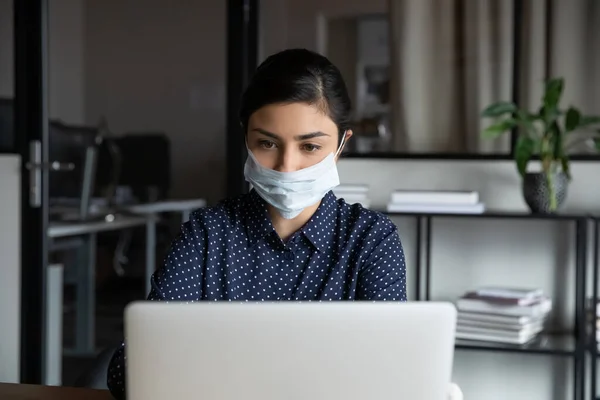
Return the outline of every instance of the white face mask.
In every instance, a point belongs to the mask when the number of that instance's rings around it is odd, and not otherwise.
[[[281,172],[261,166],[249,149],[248,156],[244,169],[245,178],[262,198],[276,209],[285,219],[292,219],[299,215],[305,208],[315,204],[321,200],[327,192],[340,184],[336,163],[336,158],[342,148],[345,138],[345,134],[339,147],[335,154],[331,153],[319,163],[301,170],[290,172]]]

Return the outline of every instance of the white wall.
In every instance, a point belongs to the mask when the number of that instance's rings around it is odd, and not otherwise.
[[[375,0],[371,1],[359,0],[262,0],[260,13],[261,35],[261,56],[265,56],[286,48],[295,47],[301,47],[316,51],[324,47],[327,40],[325,29],[327,25],[322,23],[322,18],[354,17],[359,15],[383,13],[387,11],[387,0]]]
[[[541,287],[555,299],[555,324],[567,328],[572,328],[574,301],[574,259],[573,226],[565,222],[446,218],[434,219],[432,226],[432,297],[437,300],[453,300],[469,289],[485,284]],[[528,210],[521,196],[520,180],[512,161],[442,161],[347,159],[339,161],[339,169],[342,183],[369,184],[373,208],[384,209],[391,192],[396,189],[465,189],[478,191],[489,209],[512,210]],[[567,399],[572,397],[570,386],[559,387],[565,378],[570,382],[572,373],[571,364],[560,357],[508,354],[459,350],[456,354],[454,378],[465,392],[465,399],[490,400],[511,399],[518,400]],[[573,180],[570,186],[565,211],[600,211],[600,185],[596,184],[600,171],[600,163],[574,162],[572,166]],[[412,218],[393,218],[398,225],[409,267],[415,265],[415,224]],[[414,269],[408,271],[409,296],[414,297]]]
[[[13,85],[14,77],[13,56],[13,8],[12,6],[13,0],[0,0],[0,97],[9,98],[13,96]]]
[[[49,46],[48,51],[49,63],[48,67],[49,81],[49,97],[48,101],[50,118],[59,119],[72,124],[83,124],[85,120],[85,80],[84,59],[85,53],[84,40],[84,2],[80,0],[51,0],[49,4]]]
[[[225,178],[225,65],[226,44],[225,33],[226,2],[218,0],[202,1],[177,1],[168,3],[163,0],[145,0],[141,8],[139,0],[120,1],[86,1],[85,23],[86,121],[93,124],[102,114],[107,117],[111,130],[116,132],[137,131],[164,131],[171,140],[173,197],[206,197],[213,202],[224,196]]]
[[[84,123],[84,109],[83,30],[83,2],[79,0],[52,0],[49,6],[49,39],[48,46],[49,66],[49,116],[54,119],[61,119],[70,123]],[[0,0],[0,97],[13,97],[14,89],[14,71],[13,0]]]
[[[20,157],[16,155],[0,155],[0,211],[0,319],[1,323],[0,334],[0,382],[19,382],[20,370],[20,284],[21,280],[20,273],[20,171]]]

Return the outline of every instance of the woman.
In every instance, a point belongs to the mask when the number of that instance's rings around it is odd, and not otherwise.
[[[386,216],[337,199],[331,191],[339,182],[336,163],[343,148],[352,135],[350,128],[350,98],[339,70],[324,57],[306,50],[294,49],[280,52],[268,58],[257,70],[243,97],[240,115],[248,153],[244,174],[253,188],[249,193],[194,212],[172,246],[163,266],[154,274],[149,299],[171,301],[227,300],[232,301],[296,300],[373,300],[406,301],[405,259],[396,227]],[[114,355],[108,371],[108,386],[115,397],[124,397],[124,344]]]

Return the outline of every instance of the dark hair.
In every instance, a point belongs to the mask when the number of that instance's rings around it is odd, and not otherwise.
[[[269,56],[257,69],[242,97],[240,113],[240,118],[243,128],[247,129],[249,118],[257,110],[267,105],[275,104],[304,103],[317,106],[337,124],[340,142],[345,131],[350,129],[351,102],[348,94],[346,85],[339,70],[325,57],[317,53],[304,49],[288,49]]]

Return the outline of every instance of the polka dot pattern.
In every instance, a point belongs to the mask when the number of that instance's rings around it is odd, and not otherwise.
[[[406,301],[405,258],[396,227],[390,219],[383,214],[366,209],[357,204],[350,205],[330,192],[326,194],[317,210],[308,223],[285,242],[278,237],[272,226],[265,203],[255,191],[224,201],[214,207],[203,208],[192,213],[190,220],[182,226],[181,233],[173,243],[162,268],[153,275],[148,300],[193,302],[198,301],[271,301],[290,300],[313,301],[357,300]],[[125,398],[125,347],[123,343],[111,360],[108,373],[108,386],[115,398]]]

